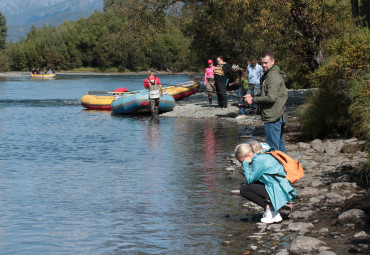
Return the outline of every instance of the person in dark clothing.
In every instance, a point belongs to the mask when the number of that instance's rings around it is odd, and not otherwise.
[[[214,70],[214,75],[216,90],[218,101],[218,105],[223,109],[227,108],[227,102],[226,87],[228,82],[228,78],[227,77],[231,70],[231,67],[227,63],[223,61],[223,57],[219,56],[217,59],[217,65],[215,69]]]

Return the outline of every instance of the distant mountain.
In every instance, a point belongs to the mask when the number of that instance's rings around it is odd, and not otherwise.
[[[69,21],[76,20],[83,17],[85,18],[91,15],[96,10],[101,11],[103,8],[103,0],[0,0],[0,10],[5,17],[6,17],[8,29],[8,41],[18,41],[22,37],[26,37],[26,35],[29,31],[31,26],[41,27],[45,25],[57,26],[61,24],[66,20]]]

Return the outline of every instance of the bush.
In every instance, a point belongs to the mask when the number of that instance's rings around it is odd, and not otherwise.
[[[352,102],[349,108],[349,112],[351,116],[353,123],[351,127],[352,133],[357,136],[363,138],[368,141],[370,141],[370,71],[364,75],[354,80],[350,81],[350,87],[349,96]]]
[[[326,49],[329,56],[327,63],[316,70],[312,75],[312,81],[320,89],[311,96],[307,102],[301,109],[299,115],[304,131],[311,137],[320,137],[333,135],[350,136],[355,135],[369,137],[369,89],[369,81],[368,70],[370,66],[370,46],[368,42],[370,41],[370,34],[368,28],[355,28],[351,31],[347,31],[345,35],[328,41],[326,45]]]

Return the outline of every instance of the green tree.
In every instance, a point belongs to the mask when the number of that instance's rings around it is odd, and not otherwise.
[[[0,12],[0,49],[5,49],[7,35],[7,31],[6,20],[5,16]]]

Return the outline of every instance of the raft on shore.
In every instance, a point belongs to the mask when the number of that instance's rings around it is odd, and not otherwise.
[[[111,110],[111,106],[112,102],[116,99],[117,94],[120,96],[132,93],[144,93],[148,94],[146,90],[136,90],[138,91],[126,92],[121,92],[115,93],[118,91],[112,92],[108,92],[96,91],[95,94],[92,90],[88,95],[84,95],[81,99],[82,106],[88,109],[95,110]],[[200,83],[197,81],[187,81],[189,82],[180,83],[176,85],[167,87],[163,87],[163,93],[172,96],[176,100],[180,100],[184,98],[188,97],[194,94],[198,91],[200,87]]]
[[[188,97],[194,94],[198,91],[200,87],[200,83],[197,81],[190,81],[182,83],[176,85],[167,87],[163,87],[164,92],[166,92],[170,95],[174,97],[175,100],[180,100],[184,98]]]

